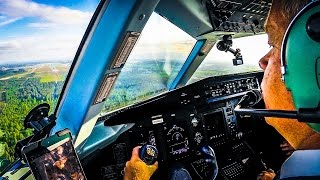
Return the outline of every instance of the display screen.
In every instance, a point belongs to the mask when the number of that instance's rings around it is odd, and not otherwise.
[[[213,130],[215,131],[211,133],[216,133],[220,131],[225,131],[225,123],[224,118],[223,111],[218,111],[210,113],[204,115],[204,119],[207,127],[209,130]]]
[[[188,153],[190,148],[189,145],[189,140],[188,136],[187,127],[186,123],[182,123],[182,122],[178,124],[172,124],[165,127],[166,137],[167,144],[169,152],[172,158],[177,160],[181,158],[187,157],[189,153]]]
[[[222,110],[217,110],[219,111],[212,112],[204,115],[204,119],[206,127],[208,138],[208,140],[212,143],[214,143],[210,145],[212,145],[215,147],[222,145],[226,143],[227,135],[227,129],[226,127],[224,115]]]
[[[52,146],[47,149],[47,148],[40,149],[38,152],[33,151],[33,155],[28,158],[31,170],[36,179],[49,180],[57,179],[62,180],[82,180],[86,179],[84,174],[77,156],[75,152],[71,140],[63,141],[59,146]]]

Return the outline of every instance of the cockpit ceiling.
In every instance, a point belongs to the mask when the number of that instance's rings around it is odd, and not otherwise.
[[[205,3],[202,3],[201,0],[178,0],[174,1],[170,0],[161,0],[157,6],[155,10],[156,12],[167,19],[192,36],[195,37],[201,34],[212,31],[212,27],[210,21],[206,8]]]
[[[264,32],[263,26],[269,10],[271,6],[271,0],[195,0],[178,0],[174,1],[170,0],[161,0],[155,10],[159,14],[164,17],[183,30],[195,38],[209,33],[214,36],[215,32],[221,35],[221,32],[252,34]]]

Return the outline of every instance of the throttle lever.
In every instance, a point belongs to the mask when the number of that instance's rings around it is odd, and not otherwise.
[[[139,155],[140,159],[146,163],[147,165],[151,165],[155,163],[157,159],[158,153],[158,151],[156,147],[148,144],[146,144],[142,146],[139,150]]]

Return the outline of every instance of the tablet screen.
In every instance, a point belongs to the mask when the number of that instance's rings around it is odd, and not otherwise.
[[[33,151],[32,155],[29,156],[28,159],[30,167],[36,179],[51,180],[51,179],[68,180],[81,180],[86,179],[81,166],[78,158],[74,150],[72,143],[69,138],[52,145],[47,148],[37,149],[37,152]]]

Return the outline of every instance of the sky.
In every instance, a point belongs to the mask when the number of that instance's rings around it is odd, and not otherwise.
[[[14,62],[41,61],[64,60],[72,60],[88,24],[99,1],[100,0],[0,0],[0,64]]]
[[[245,64],[253,64],[258,66],[258,63],[261,58],[270,51],[270,45],[268,45],[268,39],[267,34],[262,34],[260,35],[251,36],[234,39],[233,38],[233,42],[232,49],[236,49],[239,48],[243,58]],[[234,59],[234,55],[233,54],[229,52],[227,53],[223,51],[219,51],[216,47],[216,44],[211,51],[210,51],[203,64],[219,62],[228,61],[232,62],[232,59]]]
[[[166,43],[168,48],[169,43],[176,42],[182,42],[186,41],[193,45],[189,48],[191,52],[193,46],[196,42],[196,40],[189,35],[166,20],[159,15],[154,13],[150,18],[143,31],[138,43],[139,44],[145,43],[146,44],[157,42]],[[258,65],[258,61],[270,50],[270,46],[268,44],[268,38],[266,34],[259,35],[251,36],[233,39],[233,44],[232,48],[235,49],[239,48],[243,56],[245,63]],[[207,63],[224,62],[228,59],[231,65],[234,57],[231,53],[225,53],[227,52],[217,50],[216,46],[214,46],[206,58],[204,65]],[[148,48],[153,48],[144,46],[143,49],[150,51]],[[141,51],[140,53],[144,53],[148,55],[150,54],[145,51]],[[162,51],[161,53],[166,53]]]
[[[100,0],[0,0],[0,64],[27,62],[39,62],[72,61],[74,56],[93,13]],[[196,43],[193,38],[160,16],[154,13],[150,18],[144,29],[138,42],[146,45],[152,43],[182,42],[186,41]],[[260,50],[264,53],[266,48],[257,49],[257,44],[267,44],[266,36],[265,37],[249,39],[239,43],[235,39],[235,48],[240,45],[249,50],[248,54],[255,54],[260,56]],[[214,55],[217,59],[227,54],[223,52],[215,52]],[[144,50],[140,52],[140,55],[147,51]],[[255,57],[250,59],[257,61]],[[256,51],[249,51],[254,48]],[[154,51],[164,51],[154,49]],[[160,47],[155,44],[154,47]],[[152,47],[150,46],[142,46],[145,47]]]

